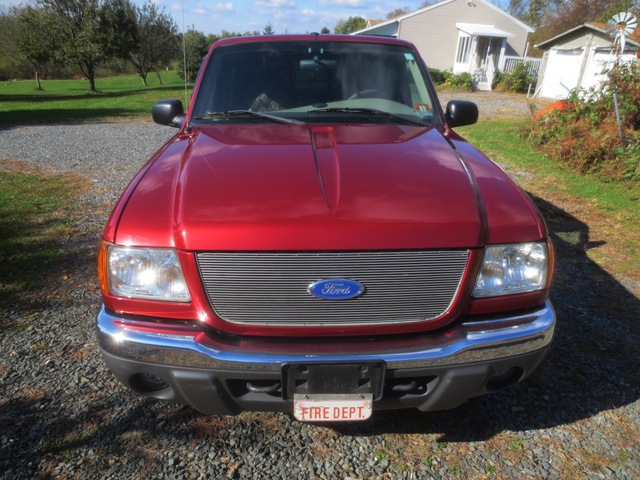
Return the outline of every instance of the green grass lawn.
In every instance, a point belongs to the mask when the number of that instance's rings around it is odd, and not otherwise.
[[[3,272],[0,282],[0,309],[39,304],[47,294],[51,294],[54,287],[47,282],[54,278],[53,285],[65,282],[66,269],[73,269],[73,262],[79,253],[66,251],[64,242],[73,236],[82,235],[75,223],[79,214],[76,198],[91,187],[91,180],[72,174],[45,174],[31,170],[27,164],[0,159],[0,243],[0,262]],[[0,330],[8,325],[0,314]]]
[[[163,82],[162,86],[154,73],[147,77],[148,87],[143,87],[140,78],[136,75],[126,75],[96,79],[96,87],[99,93],[90,93],[88,80],[42,80],[43,91],[37,91],[34,80],[25,80],[0,83],[0,125],[11,126],[36,123],[52,123],[94,119],[107,119],[149,117],[151,109],[155,101],[165,98],[181,98],[184,104],[185,92],[184,84],[175,71],[161,72]]]
[[[528,141],[521,139],[519,135],[528,119],[504,119],[480,122],[475,125],[456,130],[463,136],[500,164],[516,165],[535,174],[527,182],[533,186],[546,177],[553,177],[556,182],[544,184],[546,191],[566,192],[584,200],[597,202],[597,206],[610,214],[627,215],[625,221],[638,222],[637,210],[640,205],[640,192],[637,187],[637,182],[616,182],[608,181],[592,176],[581,175],[549,159],[543,154],[533,149]]]

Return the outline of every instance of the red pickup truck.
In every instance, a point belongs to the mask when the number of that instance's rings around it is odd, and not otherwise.
[[[157,101],[152,111],[155,122],[177,128],[177,133],[141,169],[117,202],[105,228],[98,261],[103,303],[97,322],[97,338],[107,366],[129,388],[154,398],[187,404],[206,414],[231,415],[247,410],[292,412],[300,421],[345,421],[366,419],[377,409],[416,408],[423,411],[452,408],[469,398],[517,383],[538,367],[552,339],[556,317],[547,297],[553,269],[553,251],[547,227],[534,203],[498,166],[451,129],[477,122],[478,108],[471,102],[451,101],[443,112],[425,66],[413,44],[394,39],[310,34],[234,38],[215,42],[203,62],[187,112],[177,99]]]

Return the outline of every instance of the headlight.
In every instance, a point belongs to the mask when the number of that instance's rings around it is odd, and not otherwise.
[[[107,270],[109,289],[112,294],[119,296],[176,302],[190,302],[190,296],[176,252],[171,249],[161,249],[121,247],[110,245],[108,249]]]
[[[473,294],[475,298],[480,298],[523,293],[541,290],[546,286],[549,267],[549,256],[548,247],[545,242],[492,246],[486,247],[481,271],[477,279]]]

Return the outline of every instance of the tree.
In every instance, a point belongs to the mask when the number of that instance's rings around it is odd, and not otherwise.
[[[24,75],[27,71],[34,73],[37,90],[42,90],[41,79],[41,74],[46,64],[50,62],[56,44],[54,31],[46,15],[39,9],[29,6],[13,7],[5,13],[0,14],[0,49],[6,71],[11,77],[15,76],[17,71],[21,71]]]
[[[637,19],[640,15],[640,2],[637,0],[623,0],[610,5],[607,9],[603,11],[601,17],[600,15],[599,21],[605,23],[609,21],[614,15],[623,11],[630,11],[635,13]],[[636,34],[640,31],[636,30]]]
[[[222,30],[220,36],[215,36],[217,39],[221,39],[234,37],[251,36],[259,36],[260,32],[257,30],[251,31],[247,31],[243,33],[232,31],[230,32],[226,30]]]
[[[100,11],[99,20],[105,43],[105,50],[109,59],[116,58],[124,60],[128,60],[131,52],[137,47],[139,41],[137,17],[137,10],[134,4],[129,0],[105,0]]]
[[[177,39],[178,27],[173,19],[158,8],[156,4],[149,1],[140,7],[135,7],[136,31],[136,44],[128,53],[127,60],[133,65],[141,79],[144,86],[147,86],[147,76],[150,71],[155,71],[161,84],[160,67],[169,63],[171,59],[176,57],[177,49]]]
[[[271,35],[275,34],[275,31],[270,21],[264,28],[263,31],[263,35]]]
[[[623,11],[630,11],[638,13],[638,2],[633,0],[510,0],[508,9],[510,13],[536,30],[530,37],[530,42],[534,45],[544,41],[572,28],[576,27],[586,22],[592,21],[607,22],[616,13]]]
[[[205,35],[201,32],[191,28],[185,33],[181,39],[184,51],[183,58],[180,57],[178,73],[181,78],[189,83],[194,82],[200,66],[209,49],[209,44]]]
[[[37,0],[37,3],[51,20],[58,42],[58,47],[55,51],[57,60],[69,64],[77,64],[89,82],[91,92],[96,92],[95,82],[96,68],[101,64],[117,55],[124,55],[124,50],[131,45],[133,24],[127,20],[126,3],[121,0]]]
[[[53,57],[53,53],[57,42],[54,27],[50,19],[43,10],[27,5],[12,10],[15,21],[13,25],[14,29],[11,33],[15,43],[15,48],[20,54],[30,65],[34,71],[37,90],[42,90],[40,75],[44,67]]]
[[[412,10],[408,7],[405,7],[401,8],[397,8],[387,14],[386,18],[389,20],[405,15],[411,11]]]
[[[347,34],[366,28],[368,22],[364,18],[357,16],[350,16],[348,19],[339,21],[334,28],[334,33],[339,34]]]
[[[322,28],[320,33],[323,34],[330,34],[330,29],[328,27],[324,27]]]
[[[562,0],[510,0],[508,12],[536,30],[538,30],[544,23],[549,21],[551,16],[556,13],[560,7]]]
[[[3,80],[17,77],[16,73],[25,62],[24,58],[18,49],[15,40],[17,36],[16,18],[13,14],[9,14],[9,10],[0,7],[0,78]]]

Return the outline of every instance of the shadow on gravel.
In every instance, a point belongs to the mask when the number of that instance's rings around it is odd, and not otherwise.
[[[163,438],[167,444],[176,436],[162,430],[163,422],[153,407],[164,407],[149,399],[137,398],[125,405],[126,395],[101,396],[99,400],[86,403],[72,414],[65,407],[46,408],[54,400],[39,392],[26,389],[20,397],[0,406],[0,425],[6,431],[18,429],[22,435],[8,434],[2,441],[0,452],[0,478],[68,478],[56,468],[69,468],[68,464],[74,464],[81,458],[79,454],[90,449],[94,451],[108,451],[108,459],[101,455],[88,459],[87,464],[76,466],[77,471],[92,472],[91,476],[99,477],[95,470],[108,471],[110,464],[109,459],[143,458],[153,462],[154,455],[150,455],[147,445],[153,443],[153,439]],[[179,429],[171,428],[172,432],[183,432]],[[185,437],[189,437],[189,430],[184,430]]]
[[[440,433],[442,441],[476,441],[488,439],[504,430],[519,431],[552,427],[572,423],[599,413],[635,402],[640,398],[640,370],[638,366],[638,347],[640,340],[640,301],[614,278],[587,257],[586,251],[602,244],[590,242],[588,226],[543,199],[533,198],[546,219],[552,234],[556,251],[556,266],[551,298],[557,313],[558,322],[554,341],[542,365],[523,383],[491,395],[476,398],[453,410],[439,412],[421,413],[414,410],[375,413],[373,419],[366,424],[338,425],[335,429],[342,433],[354,435],[373,435],[381,433]]]

